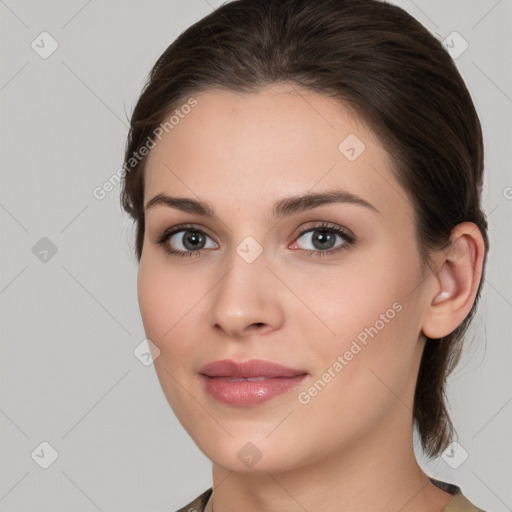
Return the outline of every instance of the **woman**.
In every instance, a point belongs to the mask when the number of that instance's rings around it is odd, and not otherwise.
[[[412,438],[415,427],[427,456],[437,457],[451,444],[453,429],[444,400],[445,380],[458,360],[464,335],[478,303],[488,249],[487,224],[480,203],[483,168],[483,147],[480,123],[469,94],[448,52],[420,23],[398,7],[375,0],[237,0],[223,5],[181,34],[158,59],[133,113],[125,157],[122,205],[136,222],[136,252],[139,260],[138,295],[142,319],[164,394],[181,424],[212,463],[213,486],[182,509],[214,512],[292,510],[437,512],[478,511],[458,487],[425,474],[415,459]]]

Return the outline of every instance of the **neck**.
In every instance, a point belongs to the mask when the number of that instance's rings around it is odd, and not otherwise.
[[[400,431],[397,424],[379,427],[378,431],[366,436],[361,436],[358,440],[320,460],[283,472],[261,471],[257,473],[235,473],[214,463],[212,468],[213,484],[213,493],[206,510],[216,512],[233,512],[242,510],[246,512],[271,512],[277,510],[321,510],[325,512],[374,512],[439,512],[450,502],[452,495],[435,487],[418,465],[414,452],[412,438],[412,428],[407,432]]]

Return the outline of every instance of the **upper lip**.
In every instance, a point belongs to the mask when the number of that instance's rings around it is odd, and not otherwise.
[[[270,378],[275,377],[292,377],[305,374],[305,371],[293,369],[270,361],[258,359],[254,359],[244,362],[239,362],[227,359],[210,362],[199,369],[199,373],[212,377],[248,378],[261,376]]]

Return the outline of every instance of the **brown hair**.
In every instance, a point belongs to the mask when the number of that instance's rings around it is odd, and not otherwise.
[[[483,143],[480,123],[468,90],[451,57],[436,38],[407,12],[396,6],[377,0],[236,0],[223,5],[188,28],[165,50],[153,67],[132,115],[125,154],[121,204],[136,222],[136,253],[140,261],[144,235],[144,166],[147,158],[134,159],[142,146],[147,145],[171,111],[202,90],[221,89],[252,93],[262,86],[282,81],[298,85],[335,98],[354,111],[371,127],[394,160],[394,172],[414,206],[417,242],[424,270],[430,263],[429,252],[447,247],[452,229],[463,221],[474,222],[481,231],[486,247],[484,270],[489,245],[486,219],[480,205],[483,174]],[[431,457],[438,455],[450,442],[454,431],[445,402],[446,379],[459,360],[464,335],[475,311],[483,281],[483,273],[474,304],[466,319],[450,334],[438,340],[427,339],[422,358],[414,397],[413,418],[424,452]]]

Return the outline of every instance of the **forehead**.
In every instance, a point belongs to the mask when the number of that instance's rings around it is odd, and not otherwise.
[[[285,195],[298,194],[317,189],[339,187],[366,198],[371,202],[387,206],[391,197],[409,209],[404,193],[392,175],[392,160],[370,128],[350,109],[334,99],[307,89],[280,83],[265,87],[252,94],[221,90],[201,92],[193,95],[196,105],[179,116],[179,120],[162,138],[151,151],[146,165],[144,205],[156,194],[166,192],[176,195],[199,196],[213,204],[237,201],[239,205],[266,207],[269,202]]]

